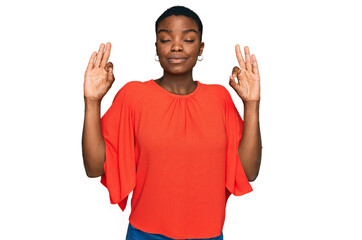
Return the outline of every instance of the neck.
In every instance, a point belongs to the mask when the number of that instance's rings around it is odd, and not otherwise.
[[[173,75],[166,72],[164,72],[163,76],[159,79],[157,79],[157,83],[166,89],[167,91],[172,92],[176,94],[187,94],[193,91],[196,87],[194,80],[193,81],[192,71],[183,75]]]

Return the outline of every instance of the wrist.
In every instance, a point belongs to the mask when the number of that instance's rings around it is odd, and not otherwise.
[[[101,105],[101,100],[99,99],[90,98],[84,97],[85,107],[86,112],[87,110],[92,111],[100,111]]]
[[[243,102],[244,106],[244,109],[259,109],[260,101],[260,100],[258,101],[245,101]]]
[[[85,97],[84,95],[84,102],[87,104],[97,104],[101,103],[101,101],[102,99],[95,98],[91,97]]]

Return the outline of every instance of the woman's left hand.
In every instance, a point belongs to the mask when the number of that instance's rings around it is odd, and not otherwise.
[[[247,46],[244,47],[246,63],[244,60],[239,45],[235,46],[236,55],[240,68],[236,66],[233,69],[232,74],[229,81],[230,86],[235,90],[244,103],[251,102],[260,102],[260,79],[258,67],[255,55],[253,54],[250,58],[250,52]],[[238,82],[234,81],[237,76]]]

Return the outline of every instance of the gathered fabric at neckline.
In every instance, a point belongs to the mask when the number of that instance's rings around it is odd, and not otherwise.
[[[152,85],[154,85],[165,93],[171,96],[176,97],[183,98],[187,98],[192,96],[196,94],[199,90],[201,86],[201,83],[197,80],[196,79],[197,84],[196,88],[190,93],[181,95],[169,92],[169,91],[162,87],[158,84],[156,83],[154,79],[149,80],[154,84]]]

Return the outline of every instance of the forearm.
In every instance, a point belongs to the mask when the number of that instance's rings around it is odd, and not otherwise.
[[[249,181],[254,181],[258,174],[261,162],[261,155],[262,149],[261,136],[259,122],[259,106],[260,102],[245,102],[244,105],[244,120],[242,136],[238,149],[239,157],[245,172],[247,176]]]
[[[104,173],[105,149],[105,144],[101,129],[100,114],[101,101],[89,100],[85,100],[85,113],[83,130],[82,141],[82,145],[83,161],[87,176],[90,177],[96,177],[100,176]]]

